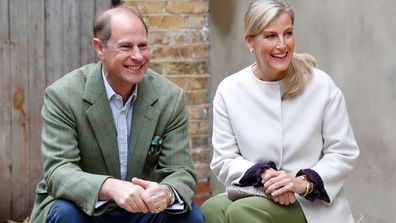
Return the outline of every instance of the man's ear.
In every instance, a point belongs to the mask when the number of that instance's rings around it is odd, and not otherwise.
[[[91,42],[92,45],[95,50],[97,55],[100,60],[103,60],[104,58],[103,47],[100,39],[98,38],[93,38]]]

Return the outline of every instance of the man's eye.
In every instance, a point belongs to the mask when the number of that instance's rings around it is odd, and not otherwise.
[[[140,44],[139,47],[141,49],[147,49],[148,48],[148,44]]]
[[[131,46],[127,45],[121,45],[120,48],[122,51],[127,51],[131,49]]]

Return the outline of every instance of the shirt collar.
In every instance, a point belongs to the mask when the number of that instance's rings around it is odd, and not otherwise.
[[[112,97],[113,97],[117,94],[110,85],[107,80],[103,68],[102,70],[102,75],[104,83],[107,96],[108,100],[110,101]],[[127,101],[131,100],[131,104],[133,104],[137,97],[137,92],[138,84],[135,84],[133,90],[133,91],[131,95],[128,99]],[[132,100],[131,98],[132,96]]]

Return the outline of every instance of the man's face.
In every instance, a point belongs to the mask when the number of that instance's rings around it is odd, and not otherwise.
[[[99,56],[103,64],[106,76],[106,78],[114,91],[124,96],[132,91],[132,86],[142,80],[149,63],[150,57],[150,52],[148,44],[147,35],[145,28],[143,24],[138,17],[130,13],[120,13],[112,16],[111,25],[111,37],[102,49],[102,55]]]

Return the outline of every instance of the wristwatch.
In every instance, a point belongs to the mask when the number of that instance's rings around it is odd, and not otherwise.
[[[172,187],[167,185],[166,185],[168,190],[168,194],[170,198],[169,200],[168,207],[174,204],[175,202],[175,195]]]

